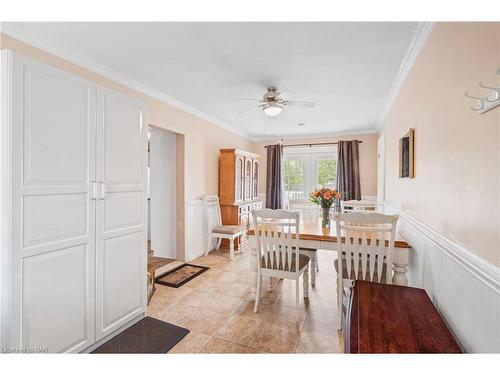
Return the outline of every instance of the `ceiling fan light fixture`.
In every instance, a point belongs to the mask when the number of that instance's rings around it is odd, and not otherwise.
[[[283,108],[283,106],[279,104],[275,103],[269,103],[268,105],[263,108],[264,113],[269,116],[273,117],[276,116],[280,114]]]

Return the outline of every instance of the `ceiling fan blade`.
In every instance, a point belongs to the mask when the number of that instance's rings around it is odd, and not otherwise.
[[[246,98],[242,99],[238,99],[241,101],[251,101],[262,102],[262,100],[260,99],[249,99]]]
[[[313,107],[315,106],[315,102],[299,101],[290,100],[286,100],[282,102],[279,103],[281,104],[289,106],[296,106],[309,107]]]
[[[247,109],[240,112],[238,113],[241,114],[242,114],[254,111],[255,110],[263,108],[264,105],[257,105],[259,106],[255,106]]]

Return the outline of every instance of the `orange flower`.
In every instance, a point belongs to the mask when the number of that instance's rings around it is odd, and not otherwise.
[[[330,192],[326,192],[324,195],[324,198],[328,200],[332,199],[332,196]]]

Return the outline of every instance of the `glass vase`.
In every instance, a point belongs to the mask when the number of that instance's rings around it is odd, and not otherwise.
[[[331,207],[322,207],[322,227],[330,227],[331,221],[330,223],[330,219]]]

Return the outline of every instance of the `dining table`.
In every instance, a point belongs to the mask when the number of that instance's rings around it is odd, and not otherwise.
[[[337,251],[339,239],[336,230],[335,222],[332,220],[330,226],[323,226],[321,218],[309,220],[300,220],[299,225],[299,234],[298,247],[308,249],[315,249],[318,251]],[[407,276],[411,246],[402,238],[396,235],[394,246],[393,263],[392,267],[393,271],[392,284],[404,286],[408,285],[408,280]],[[257,242],[254,229],[251,226],[247,232],[251,254],[251,259],[252,269],[256,271],[258,266],[257,261]]]

